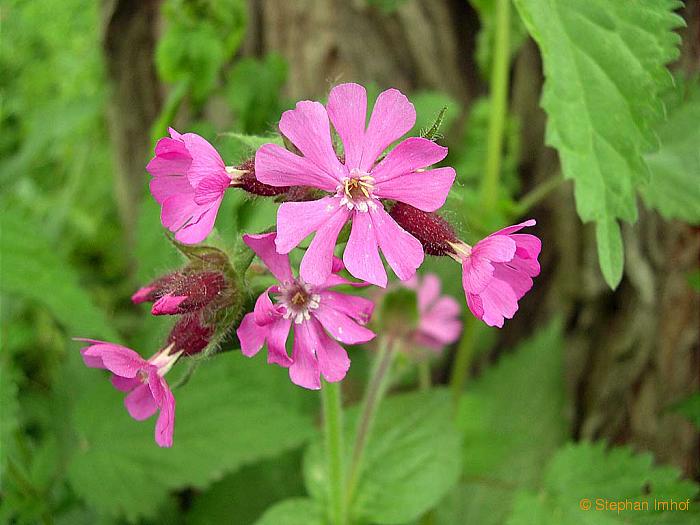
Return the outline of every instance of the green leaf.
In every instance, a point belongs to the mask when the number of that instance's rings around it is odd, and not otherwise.
[[[510,508],[514,489],[522,487],[536,487],[545,464],[566,438],[566,428],[563,412],[565,393],[563,381],[563,348],[561,320],[554,320],[548,326],[520,345],[514,352],[503,357],[494,368],[488,370],[463,394],[458,415],[458,424],[464,435],[463,448],[464,482],[440,509],[443,523],[460,523],[468,514],[472,522],[481,524],[502,523]]]
[[[613,448],[607,451],[604,443],[581,443],[567,445],[560,450],[547,467],[543,488],[538,492],[520,490],[512,513],[507,523],[511,525],[561,525],[635,523],[657,524],[662,523],[697,523],[698,513],[685,511],[654,511],[654,501],[685,501],[694,497],[698,491],[698,486],[690,481],[680,480],[680,472],[672,467],[654,465],[653,457],[649,454],[636,455],[627,447]],[[616,503],[627,500],[647,503],[649,510],[629,510],[615,511],[595,510],[598,504],[605,506],[605,500]],[[580,503],[583,498],[588,498],[592,506],[591,510],[581,510]]]
[[[317,503],[310,499],[304,498],[295,498],[282,501],[268,509],[262,517],[257,521],[255,525],[324,525],[324,521],[322,517],[322,513]]]
[[[678,85],[674,91],[677,96],[669,105],[668,119],[660,124],[656,129],[662,146],[657,152],[647,155],[646,160],[651,172],[651,177],[648,183],[640,188],[641,195],[648,206],[657,209],[666,219],[680,219],[695,225],[700,224],[700,124],[700,84],[697,80],[690,82],[679,80]]]
[[[680,38],[674,31],[684,20],[672,12],[683,4],[676,0],[636,0],[632,2],[610,2],[606,0],[514,0],[528,30],[541,49],[546,80],[541,103],[548,115],[547,143],[558,150],[565,177],[574,179],[577,210],[583,222],[596,221],[607,223],[597,236],[609,242],[607,246],[599,246],[601,260],[621,264],[613,255],[621,252],[612,223],[620,219],[633,222],[637,219],[636,188],[650,177],[643,154],[659,146],[654,127],[664,117],[664,107],[659,95],[672,81],[665,65],[677,57]],[[621,271],[618,266],[602,268],[611,287]]]
[[[618,286],[622,278],[624,266],[624,248],[619,223],[610,218],[600,220],[596,224],[596,236],[598,251],[599,264],[606,283],[613,289]]]
[[[74,490],[90,504],[104,514],[123,515],[128,519],[154,515],[170,490],[191,486],[201,489],[216,479],[242,466],[280,453],[300,445],[313,433],[312,419],[300,410],[299,396],[304,394],[288,381],[286,370],[266,365],[262,359],[250,360],[235,352],[229,352],[203,363],[185,387],[174,392],[177,402],[174,446],[170,449],[160,449],[153,440],[155,418],[142,422],[131,420],[123,406],[123,394],[113,389],[106,377],[98,377],[99,371],[87,369],[81,372],[83,376],[89,374],[95,378],[85,391],[81,391],[75,410],[75,424],[79,449],[69,467],[68,478]]]
[[[686,418],[696,427],[700,430],[700,393],[695,393],[673,406],[672,410],[682,415]]]
[[[80,285],[78,276],[64,256],[44,237],[42,224],[30,217],[3,206],[0,241],[0,251],[2,255],[2,264],[0,264],[0,291],[9,295],[28,299],[46,307],[58,322],[62,324],[73,337],[78,335],[115,340],[119,338],[103,312],[95,306],[91,298]]]
[[[236,516],[236,525],[248,525],[255,522],[267,508],[277,501],[304,495],[304,488],[301,473],[301,455],[296,451],[245,467],[215,483],[205,492],[196,496],[187,517],[187,524],[192,525],[208,525],[212,523],[228,523],[232,516]]]
[[[404,523],[416,518],[434,506],[457,481],[460,471],[460,440],[452,422],[451,406],[448,394],[441,389],[430,392],[403,394],[391,397],[383,402],[376,417],[374,429],[367,444],[364,466],[350,511],[357,521],[381,524]],[[327,478],[321,445],[316,441],[307,452],[304,471],[307,489],[316,500],[326,500]],[[359,408],[355,407],[346,412],[345,443],[353,443]]]

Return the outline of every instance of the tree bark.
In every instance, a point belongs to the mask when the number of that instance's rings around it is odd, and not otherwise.
[[[159,2],[155,0],[105,0],[102,5],[103,23],[103,48],[107,73],[111,90],[108,117],[110,135],[114,146],[115,180],[117,201],[122,222],[129,246],[133,245],[137,215],[147,180],[144,169],[150,147],[150,129],[160,110],[161,100],[154,62]]]

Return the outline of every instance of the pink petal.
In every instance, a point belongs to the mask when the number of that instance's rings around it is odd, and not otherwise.
[[[516,242],[508,236],[492,234],[476,244],[472,251],[471,257],[475,259],[486,259],[492,262],[508,262],[514,258],[517,247]]]
[[[471,256],[463,260],[462,267],[462,285],[465,293],[470,293],[477,294],[484,290],[493,279],[494,266],[486,259]]]
[[[125,398],[124,403],[131,417],[139,421],[144,420],[152,416],[156,411],[158,407],[151,391],[150,387],[146,384],[141,384],[131,391]]]
[[[352,83],[346,83],[334,87],[329,94],[327,106],[328,115],[344,146],[345,165],[352,169],[360,166],[362,157],[366,122],[367,100],[366,91],[363,86]]]
[[[279,124],[279,129],[299,150],[305,157],[334,180],[340,181],[345,174],[345,170],[338,159],[332,145],[328,115],[324,106],[318,102],[306,101],[301,101],[296,104],[295,110],[284,111]]]
[[[275,245],[275,241],[276,233],[267,233],[269,234],[249,235],[250,234],[243,235],[243,240],[255,253],[263,262],[265,265],[280,282],[291,281],[293,278],[288,256],[277,253]]]
[[[155,177],[178,175],[184,176],[191,163],[192,159],[184,143],[180,140],[165,137],[159,140],[156,145],[155,152],[155,156],[148,164],[146,168],[149,173]]]
[[[81,351],[84,359],[87,366],[95,367],[87,362],[94,363],[98,362],[94,358],[100,358],[102,362],[102,366],[97,367],[104,368],[119,376],[130,378],[134,378],[141,369],[148,369],[151,365],[138,354],[132,350],[122,346],[109,343],[99,343],[91,346]]]
[[[369,213],[354,212],[351,233],[343,255],[343,259],[348,272],[355,277],[383,288],[387,286],[387,275],[379,255],[378,244],[372,221]]]
[[[375,233],[380,247],[388,263],[399,279],[404,280],[410,279],[414,275],[416,270],[422,263],[424,258],[423,249],[421,243],[397,224],[381,206],[374,209],[369,209]]]
[[[464,292],[467,300],[467,304],[470,310],[475,317],[481,320],[484,314],[484,310],[482,301],[479,295]]]
[[[375,336],[374,332],[358,324],[347,315],[340,311],[335,309],[329,304],[321,301],[320,306],[311,312],[312,317],[315,317],[332,336],[339,341],[346,344],[355,344],[364,343],[372,340]]]
[[[256,301],[254,312],[254,318],[256,323],[260,326],[264,326],[276,321],[281,317],[283,311],[283,307],[274,305],[269,296],[271,288],[268,288],[265,292],[260,295]]]
[[[536,225],[536,221],[534,219],[530,219],[515,225],[509,226],[498,231],[493,233],[492,235],[509,235],[518,231],[525,227],[530,227]]]
[[[286,342],[291,326],[291,319],[280,318],[271,325],[267,334],[268,359],[268,363],[273,363],[286,368],[292,364],[292,360],[288,355],[286,349]]]
[[[531,277],[539,276],[540,270],[540,265],[537,259],[524,258],[518,257],[516,251],[516,257],[511,261],[506,264],[517,270],[526,274]]]
[[[487,325],[492,326],[502,327],[504,322],[504,318],[511,319],[514,315],[518,308],[517,297],[510,285],[504,281],[494,279],[488,287],[484,291],[479,294],[483,305],[484,313],[482,319]]]
[[[310,234],[317,230],[337,213],[348,214],[346,206],[340,206],[340,199],[336,197],[326,197],[315,201],[299,202],[288,202],[280,205],[277,215],[277,236],[275,241],[277,252],[283,254],[288,253]]]
[[[222,198],[224,193],[231,183],[231,178],[224,172],[222,173],[215,173],[199,182],[196,188],[194,198],[194,202],[199,205],[204,205],[212,203],[217,200]]]
[[[161,205],[169,198],[176,195],[194,195],[194,190],[185,175],[175,176],[155,176],[150,180],[149,185],[150,191],[156,201]]]
[[[275,144],[265,144],[257,150],[255,157],[255,176],[260,182],[279,187],[299,185],[300,186],[309,186],[331,192],[335,191],[340,181],[324,171],[308,159],[299,156]]]
[[[378,185],[400,176],[415,172],[439,162],[445,158],[449,149],[427,139],[418,137],[412,137],[403,141],[390,151],[384,159],[372,169],[371,173]]]
[[[264,344],[269,327],[258,325],[255,321],[253,313],[248,313],[243,318],[239,326],[236,331],[241,347],[242,354],[248,357],[251,357],[258,353]]]
[[[118,390],[125,392],[130,392],[138,386],[142,384],[141,380],[135,377],[133,378],[127,378],[116,375],[113,374],[110,379],[113,386]]]
[[[155,432],[155,439],[157,444],[161,447],[171,447],[173,442],[174,425],[175,417],[175,399],[169,387],[163,378],[154,373],[149,375],[149,385],[160,409],[160,413],[156,423]]]
[[[325,290],[320,293],[321,299],[321,303],[348,316],[363,325],[368,323],[371,317],[375,307],[374,302],[364,297],[356,296],[329,290]]]
[[[332,273],[338,273],[345,269],[345,267],[342,260],[334,255],[333,259],[332,268]]]
[[[509,237],[516,242],[517,249],[516,250],[516,256],[526,259],[537,259],[541,250],[541,240],[536,236],[528,234],[513,234]]]
[[[175,239],[184,244],[195,244],[204,240],[212,231],[221,201],[219,200],[197,218],[183,227],[175,233]]]
[[[389,180],[377,184],[375,194],[379,198],[389,199],[403,202],[423,211],[432,212],[443,206],[456,176],[454,169],[449,166],[423,172],[400,175]]]
[[[350,213],[347,207],[339,207],[321,226],[317,231],[304,256],[301,262],[300,269],[300,275],[307,282],[315,285],[319,285],[323,284],[332,272],[334,257],[334,250],[339,233],[349,218]]]
[[[331,382],[341,381],[345,377],[350,366],[350,360],[345,349],[325,333],[320,326],[316,326],[318,337],[320,341],[317,351],[317,356],[320,372],[326,381]]]
[[[307,389],[317,390],[321,388],[319,364],[316,357],[316,353],[319,346],[318,336],[315,330],[311,333],[309,321],[294,325],[293,362],[289,369],[289,375],[292,382]]]
[[[190,183],[193,187],[197,187],[201,182],[209,178],[222,174],[226,177],[225,165],[219,154],[213,146],[201,136],[193,133],[187,133],[180,136],[184,142],[192,159],[192,163],[187,171],[187,177]]]
[[[153,286],[147,286],[139,289],[131,296],[131,300],[134,304],[138,304],[149,301],[150,295],[157,288]]]
[[[533,279],[525,273],[514,268],[508,263],[496,263],[494,266],[494,279],[506,282],[513,290],[517,299],[521,299],[533,286]]]
[[[360,167],[362,171],[369,172],[377,157],[391,144],[408,132],[415,125],[416,115],[414,106],[401,92],[395,89],[390,89],[381,93],[376,101],[365,136],[363,155]]]
[[[176,232],[186,224],[197,220],[202,213],[207,208],[197,205],[194,201],[194,192],[187,194],[175,194],[169,197],[162,203],[161,216],[161,221],[164,226],[174,232]]]
[[[187,299],[187,296],[175,296],[166,294],[153,303],[151,311],[152,315],[175,315],[179,313],[179,305]]]
[[[440,298],[426,315],[421,318],[418,330],[438,342],[444,345],[450,344],[454,342],[458,339],[461,332],[462,325],[459,319],[460,307],[456,300],[451,297],[445,297]]]
[[[418,308],[420,312],[426,312],[429,308],[439,297],[441,289],[441,284],[439,278],[434,274],[426,274],[423,278],[417,290],[417,298]]]

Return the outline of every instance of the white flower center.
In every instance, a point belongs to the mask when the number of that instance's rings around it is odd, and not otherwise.
[[[278,303],[284,306],[286,311],[283,317],[286,319],[293,319],[296,324],[300,324],[305,320],[310,320],[310,311],[318,308],[320,303],[320,295],[314,292],[312,287],[298,279],[291,282],[285,283],[280,287],[280,292],[277,298]]]
[[[341,197],[341,206],[344,205],[350,210],[355,209],[362,212],[367,212],[370,207],[374,209],[377,204],[373,201],[377,198],[373,196],[374,184],[374,179],[371,175],[356,168],[350,171],[350,176],[342,181],[342,185],[338,186],[337,191],[337,195]]]

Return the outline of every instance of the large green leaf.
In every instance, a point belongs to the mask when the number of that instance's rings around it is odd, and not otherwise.
[[[123,514],[130,520],[155,514],[169,490],[190,486],[201,488],[239,467],[298,446],[310,436],[314,428],[312,420],[301,411],[297,402],[303,393],[288,381],[286,370],[266,365],[263,360],[248,360],[236,352],[223,354],[203,363],[186,386],[174,392],[177,402],[174,446],[170,449],[160,449],[154,442],[154,418],[138,423],[129,417],[122,404],[123,394],[112,388],[106,376],[98,378],[99,371],[85,369],[82,375],[89,374],[95,378],[80,394],[75,411],[75,424],[80,448],[69,467],[69,480],[75,491],[90,504],[105,514]]]
[[[117,339],[116,333],[105,314],[97,308],[88,294],[80,285],[78,276],[65,257],[43,235],[44,228],[42,224],[28,216],[4,207],[0,229],[0,251],[2,255],[2,262],[0,266],[0,292],[14,296],[28,299],[42,305],[48,309],[57,321],[74,336],[82,335],[112,339]]]
[[[566,429],[563,414],[564,397],[563,372],[563,345],[560,320],[555,320],[517,348],[514,353],[503,357],[499,363],[471,386],[461,400],[458,421],[464,435],[463,449],[464,481],[453,495],[440,507],[441,523],[461,523],[465,516],[471,516],[470,522],[483,524],[502,523],[512,503],[514,491],[519,487],[537,487],[544,465],[566,438]]]
[[[651,172],[651,177],[648,183],[640,189],[646,205],[657,209],[666,218],[683,220],[693,224],[700,224],[700,83],[679,81],[678,85],[673,94],[676,95],[669,103],[668,119],[660,124],[657,129],[661,145],[659,150],[645,157]]]
[[[273,506],[265,512],[263,516],[256,522],[256,525],[322,525],[325,523],[322,517],[321,509],[315,501],[305,498],[294,498],[285,500]]]
[[[672,80],[664,65],[677,57],[680,38],[673,30],[684,23],[673,11],[682,5],[678,0],[635,0],[610,2],[606,0],[514,0],[528,30],[541,48],[546,82],[541,103],[548,115],[547,142],[558,150],[564,175],[574,180],[577,211],[583,221],[603,221],[608,234],[604,238],[609,240],[619,236],[610,230],[620,228],[616,220],[637,221],[636,188],[650,176],[643,154],[658,146],[654,125],[663,118],[664,110],[659,94]],[[606,257],[602,249],[600,261],[605,278],[611,287],[616,287],[622,274],[622,258]]]
[[[384,401],[379,410],[373,431],[367,444],[364,466],[350,511],[357,521],[381,524],[404,523],[416,518],[436,504],[458,480],[461,464],[459,435],[453,426],[450,399],[446,391],[436,391],[396,395]],[[327,479],[321,444],[316,442],[309,448],[305,463],[305,481],[310,494],[320,502],[326,499]],[[355,407],[347,412],[345,443],[352,443],[359,410]]]
[[[636,455],[628,448],[624,447],[607,450],[604,443],[581,443],[568,445],[560,450],[547,467],[543,488],[539,493],[523,490],[518,494],[512,513],[507,523],[511,525],[564,525],[634,523],[658,524],[663,523],[685,524],[697,523],[698,513],[693,511],[693,502],[689,506],[691,511],[654,511],[654,501],[685,501],[694,497],[698,491],[697,485],[689,481],[682,481],[678,470],[672,467],[654,466],[651,454]],[[625,502],[640,502],[640,510],[603,510],[607,502]],[[641,510],[641,502],[647,502],[648,510]],[[588,511],[583,508],[587,503],[584,498],[590,502],[591,507]]]

